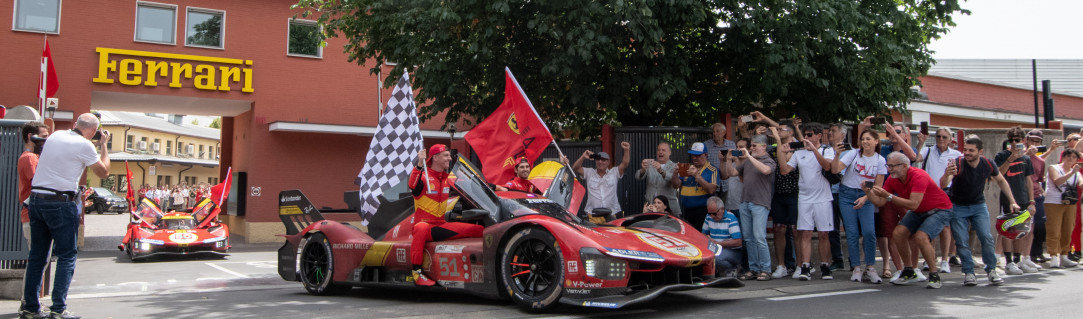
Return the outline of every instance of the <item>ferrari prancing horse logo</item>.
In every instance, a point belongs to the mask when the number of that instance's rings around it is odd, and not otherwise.
[[[519,128],[518,126],[516,117],[514,111],[509,117],[508,122],[507,122],[510,129],[516,134],[520,134]]]

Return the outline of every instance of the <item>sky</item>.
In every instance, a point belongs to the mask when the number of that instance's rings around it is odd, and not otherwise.
[[[1083,59],[1083,42],[1080,38],[1083,34],[1083,1],[1077,0],[970,0],[960,3],[962,7],[971,11],[970,15],[956,14],[953,18],[957,25],[929,46],[934,52],[933,57],[937,59]]]

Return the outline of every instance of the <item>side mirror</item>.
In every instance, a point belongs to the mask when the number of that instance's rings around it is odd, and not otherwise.
[[[454,222],[467,222],[484,220],[485,218],[489,217],[489,213],[483,209],[469,209],[464,211],[454,211],[448,214],[446,220]]]
[[[591,211],[591,217],[604,217],[609,216],[612,214],[612,210],[608,208],[596,208]]]

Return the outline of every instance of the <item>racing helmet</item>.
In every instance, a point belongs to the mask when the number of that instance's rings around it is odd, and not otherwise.
[[[997,220],[995,228],[1000,235],[1013,240],[1024,236],[1031,231],[1033,223],[1033,218],[1028,209],[1017,213],[1007,214],[1000,215]]]

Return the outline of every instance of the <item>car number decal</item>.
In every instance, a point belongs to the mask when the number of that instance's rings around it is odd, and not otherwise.
[[[189,244],[194,242],[198,240],[198,236],[192,233],[182,232],[178,232],[170,235],[169,238],[172,242],[180,244]]]
[[[687,242],[671,236],[645,233],[636,233],[637,237],[644,242],[654,247],[679,256],[692,258],[700,256],[701,254],[699,249]]]

